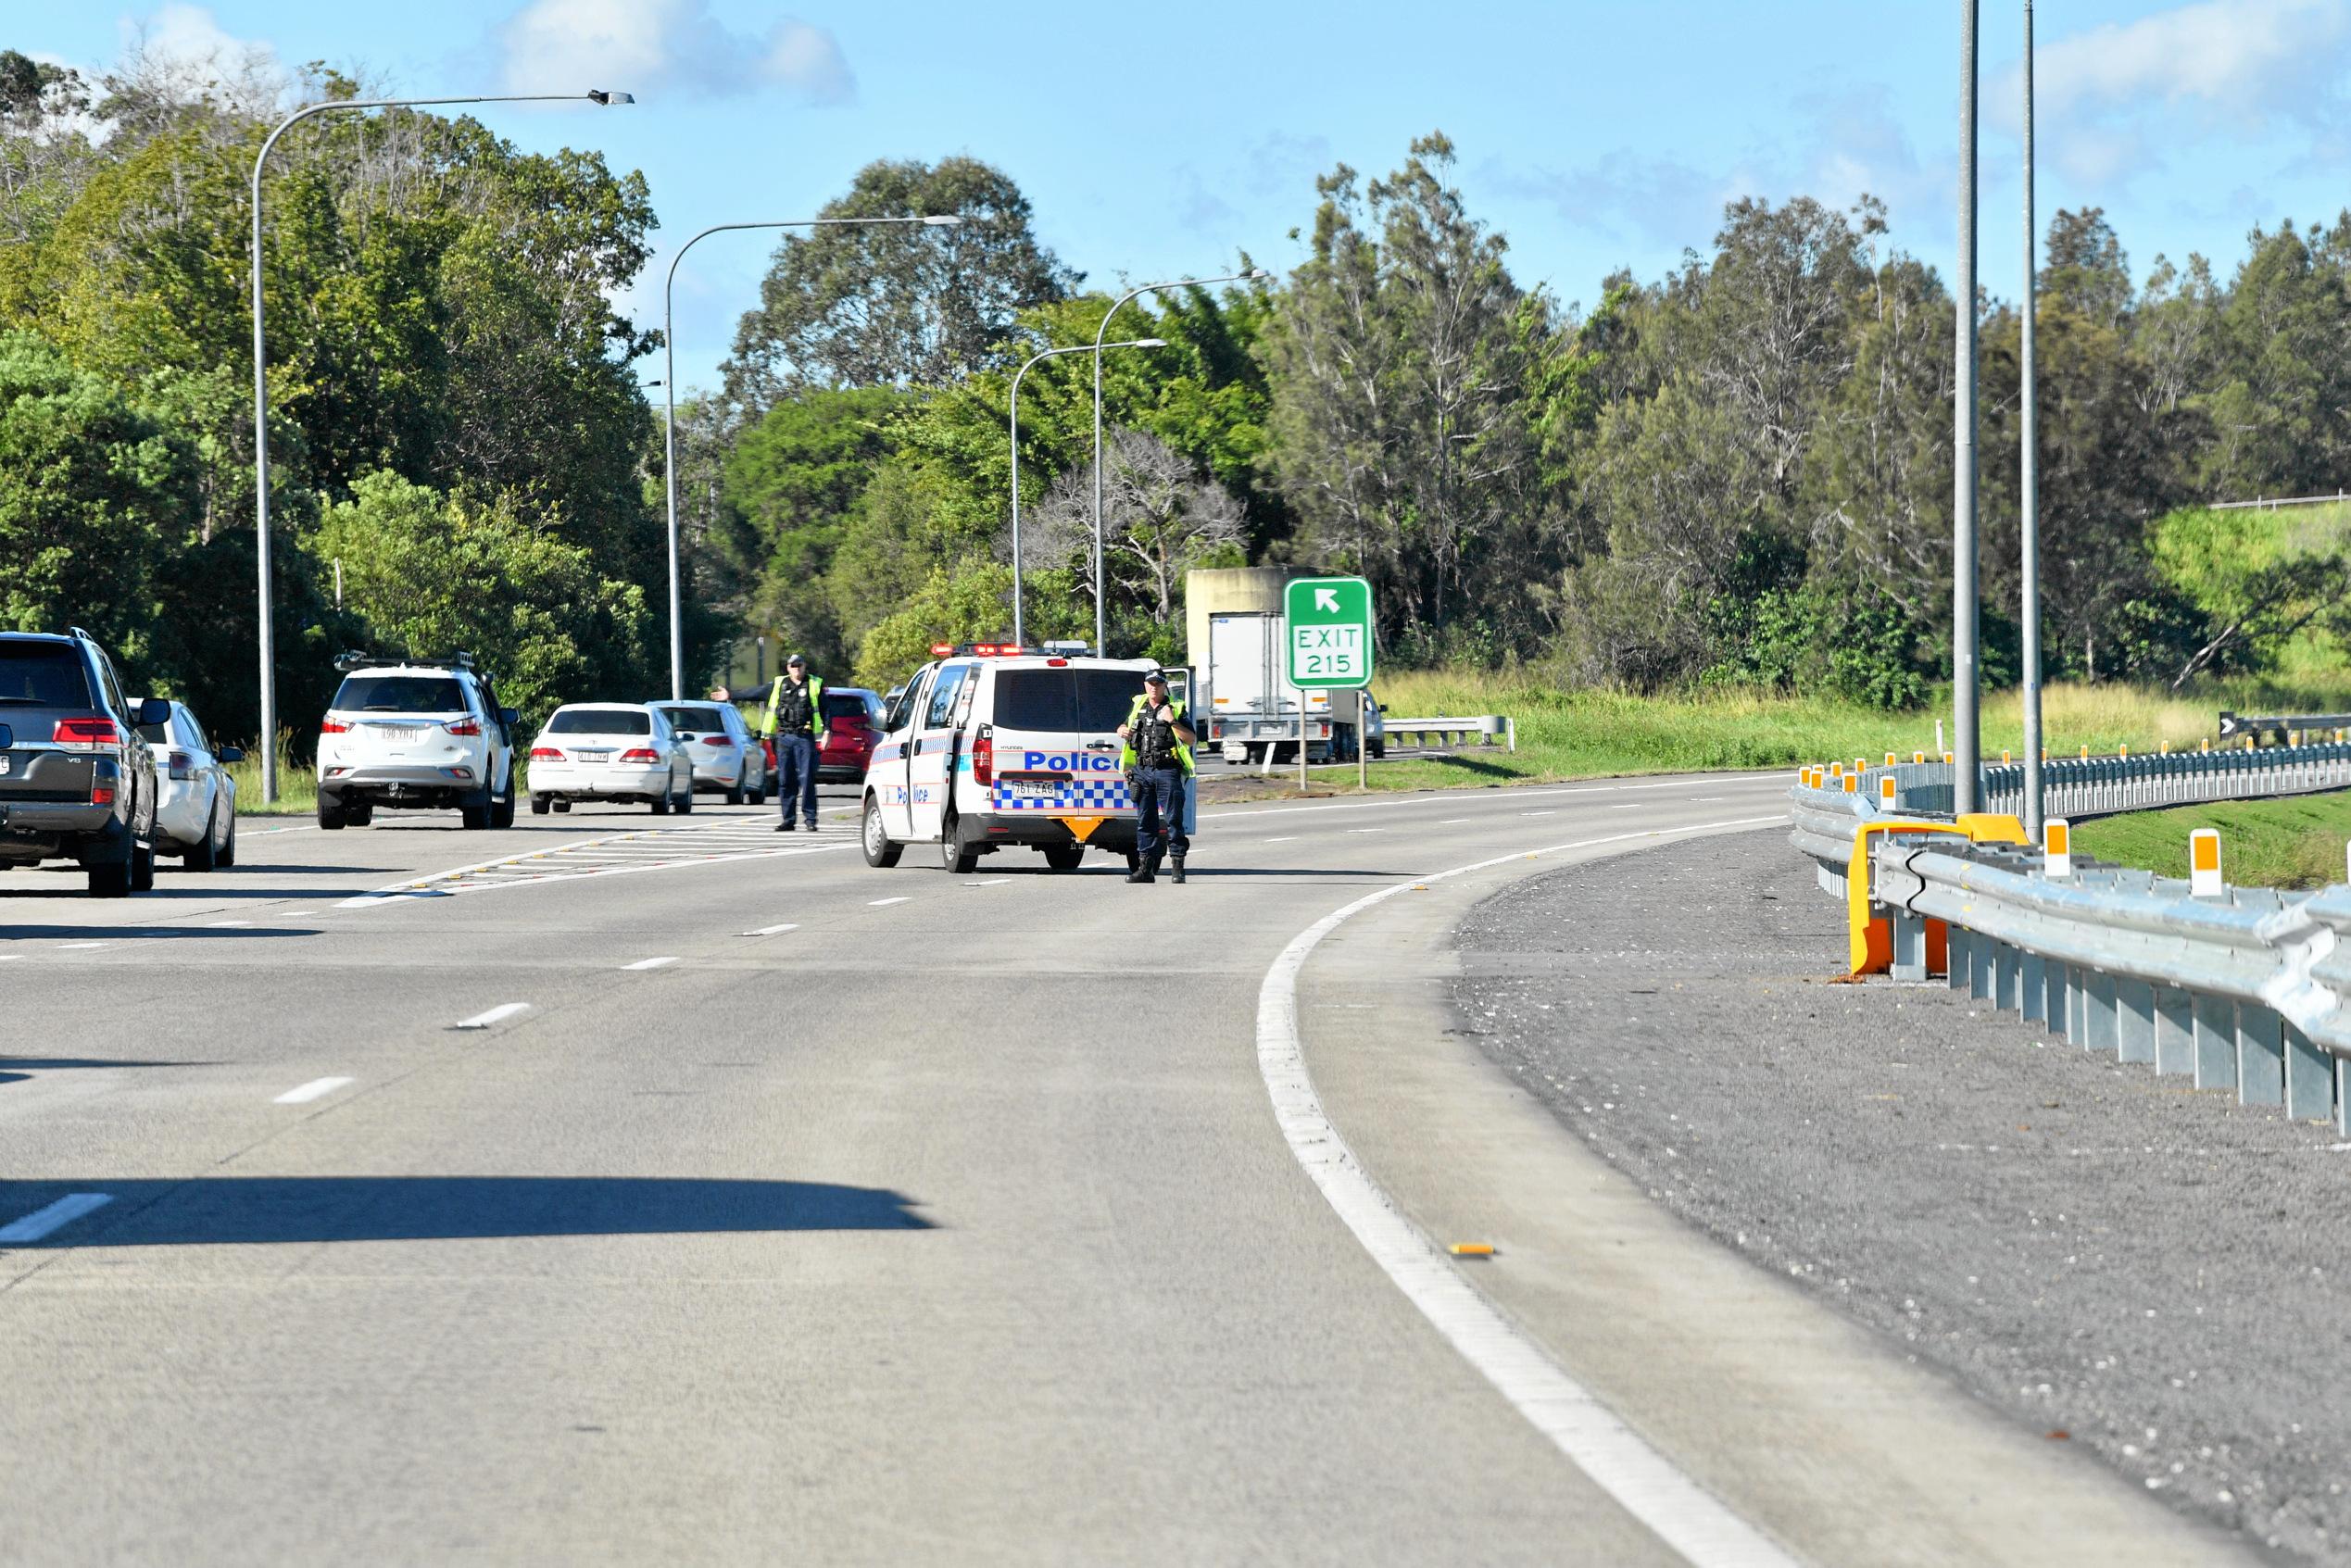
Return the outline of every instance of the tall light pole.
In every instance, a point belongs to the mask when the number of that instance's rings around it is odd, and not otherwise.
[[[1093,428],[1094,484],[1093,508],[1093,558],[1097,602],[1095,652],[1098,657],[1106,656],[1106,583],[1104,572],[1102,425],[1103,398],[1100,352],[1110,321],[1120,308],[1141,295],[1166,289],[1270,278],[1271,272],[1258,267],[1240,273],[1204,278],[1188,278],[1145,284],[1128,291],[1114,302],[1098,328],[1094,366]]]
[[[800,227],[910,225],[951,227],[963,220],[957,215],[822,219],[726,223],[710,226],[691,236],[673,256],[667,271],[664,287],[665,419],[665,476],[672,700],[684,699],[681,559],[677,504],[673,290],[678,265],[696,244],[713,233],[747,230],[787,229]]]
[[[267,158],[281,135],[304,119],[329,112],[513,102],[586,101],[608,107],[634,103],[632,94],[593,89],[585,94],[479,95],[327,102],[306,107],[286,117],[272,129],[256,157],[251,178],[252,227],[250,251],[255,406],[260,736],[262,799],[270,804],[278,799],[271,546],[269,508],[270,493],[267,423],[268,405],[262,270],[263,218],[262,178]]]
[[[1976,434],[1978,417],[1976,376],[1977,39],[1980,0],[1961,0],[1963,27],[1959,144],[1959,189],[1955,399],[1955,478],[1953,633],[1955,814],[1976,810],[1980,771]]]
[[[1108,349],[1166,346],[1164,339],[1148,338],[1092,345],[1073,345],[1045,350],[1028,359],[1016,372],[1011,389],[1012,537],[1014,623],[1013,643],[1025,647],[1020,526],[1020,487],[1017,408],[1021,382],[1030,369],[1047,358],[1074,353],[1091,352],[1098,355]]]
[[[2038,252],[2034,192],[2033,72],[2033,19],[2031,0],[2024,0],[2023,95],[2023,203],[2025,259],[2020,355],[2021,436],[2020,543],[2025,828],[2031,842],[2038,845],[2043,838],[2043,809],[2041,618],[2037,525],[2037,438],[2035,332]]]

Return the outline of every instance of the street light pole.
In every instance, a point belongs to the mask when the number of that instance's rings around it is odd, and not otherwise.
[[[2025,262],[2022,302],[2020,370],[2021,420],[2020,550],[2025,828],[2031,842],[2038,846],[2043,838],[2043,810],[2041,612],[2037,503],[2037,439],[2035,330],[2038,255],[2034,188],[2033,76],[2033,19],[2031,0],[2024,0],[2022,169]]]
[[[665,276],[664,297],[665,480],[670,659],[673,700],[684,699],[681,558],[677,503],[673,289],[676,271],[686,253],[702,239],[718,232],[805,227],[911,225],[950,227],[962,222],[958,215],[923,215],[896,217],[842,218],[724,223],[705,228],[689,238],[673,256]]]
[[[1098,657],[1106,657],[1106,583],[1104,571],[1102,429],[1103,405],[1100,350],[1110,321],[1120,308],[1141,295],[1165,289],[1265,279],[1272,275],[1266,269],[1257,268],[1239,273],[1205,278],[1188,278],[1145,284],[1128,291],[1114,302],[1098,328],[1094,366],[1093,422],[1094,492],[1093,496],[1093,558],[1097,602],[1095,652]]]
[[[1029,370],[1045,359],[1072,353],[1091,352],[1098,355],[1105,349],[1165,346],[1164,339],[1146,338],[1090,346],[1082,345],[1048,349],[1031,358],[1017,370],[1011,389],[1012,543],[1013,586],[1013,643],[1019,646],[1025,646],[1020,527],[1020,487],[1017,408],[1021,383]]]
[[[312,116],[330,112],[495,103],[585,100],[606,107],[634,103],[632,94],[622,92],[592,90],[585,94],[515,94],[324,102],[301,108],[281,120],[269,133],[256,157],[251,177],[251,309],[253,338],[258,604],[258,632],[260,715],[261,791],[265,804],[278,800],[271,548],[267,420],[268,409],[262,257],[264,222],[262,181],[266,160],[282,134],[297,123]]]
[[[1953,634],[1955,815],[1976,810],[1980,771],[1977,520],[1977,57],[1979,0],[1962,0],[1963,32],[1959,140],[1959,202],[1956,271],[1956,339],[1955,391],[1955,477]]]

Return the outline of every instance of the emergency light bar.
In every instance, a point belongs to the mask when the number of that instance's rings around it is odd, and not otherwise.
[[[931,645],[931,655],[938,658],[965,656],[987,657],[1012,657],[1024,655],[1026,650],[1017,643],[991,643],[954,645],[944,643]]]

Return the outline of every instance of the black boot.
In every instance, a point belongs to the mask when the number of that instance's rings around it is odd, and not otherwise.
[[[1186,879],[1184,859],[1181,856],[1172,859],[1172,883],[1182,885]]]
[[[1125,880],[1130,884],[1150,884],[1155,881],[1159,860],[1157,857],[1151,857],[1143,859],[1131,871]]]

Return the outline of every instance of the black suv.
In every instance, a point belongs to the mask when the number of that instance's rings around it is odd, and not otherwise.
[[[140,725],[168,722],[170,701],[150,696],[134,706],[126,700],[109,659],[88,633],[76,627],[64,635],[0,632],[0,869],[69,858],[85,868],[92,896],[119,897],[154,885],[157,788],[153,758],[137,732]]]

